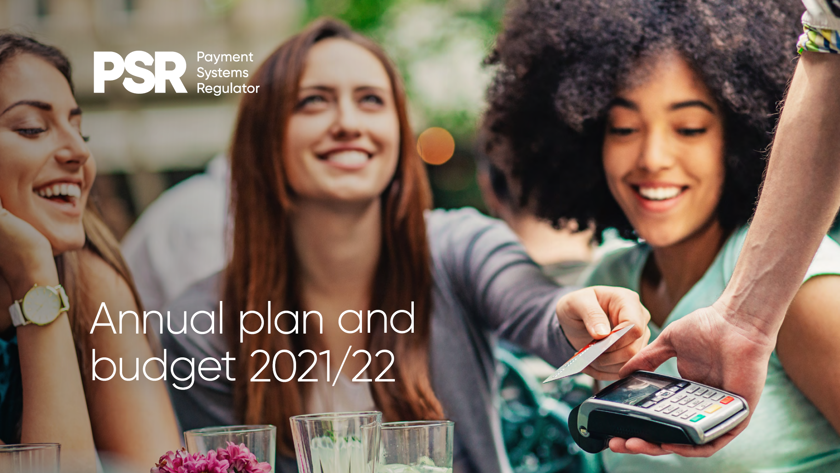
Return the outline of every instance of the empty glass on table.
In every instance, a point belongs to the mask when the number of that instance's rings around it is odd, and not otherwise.
[[[0,472],[31,473],[59,473],[60,465],[60,445],[56,443],[40,443],[38,444],[18,444],[0,445]]]
[[[454,422],[448,421],[415,421],[411,422],[395,422],[382,424],[380,436],[381,438],[380,455],[377,469],[377,473],[452,473],[454,449]]]

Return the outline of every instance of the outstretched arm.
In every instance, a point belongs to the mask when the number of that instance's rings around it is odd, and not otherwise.
[[[559,287],[542,273],[539,267],[531,260],[510,229],[498,222],[468,211],[455,211],[433,221],[436,238],[432,243],[437,250],[437,264],[448,268],[446,277],[472,308],[471,312],[481,319],[484,326],[504,338],[558,366],[564,363],[578,350],[594,339],[605,338],[612,329],[632,323],[634,327],[604,355],[586,369],[585,373],[602,380],[617,380],[619,368],[648,342],[650,334],[647,326],[650,316],[634,292],[623,288],[595,287],[577,290]]]
[[[840,55],[805,52],[801,58],[788,94],[776,136],[760,202],[732,279],[720,300],[721,309],[732,315],[745,332],[764,338],[773,346],[788,306],[797,292],[814,254],[831,224],[840,204],[840,89],[836,86],[840,75]]]

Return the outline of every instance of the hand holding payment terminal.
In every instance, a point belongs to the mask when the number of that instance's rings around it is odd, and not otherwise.
[[[582,449],[593,454],[605,450],[611,437],[631,438],[635,437],[654,443],[665,443],[698,445],[708,443],[735,427],[748,416],[749,410],[746,400],[734,394],[697,383],[644,371],[637,371],[628,377],[614,383],[572,410],[569,419],[569,427],[573,438]]]
[[[719,437],[736,426],[748,416],[749,408],[745,400],[737,395],[690,381],[645,371],[638,371],[612,384],[571,411],[569,418],[569,426],[573,439],[585,452],[596,453],[606,449],[610,437],[639,438],[652,443],[665,443],[698,445],[707,443]],[[543,383],[549,382],[579,373],[625,335],[634,326],[630,324],[615,329],[607,336],[600,340],[594,340],[580,350]]]

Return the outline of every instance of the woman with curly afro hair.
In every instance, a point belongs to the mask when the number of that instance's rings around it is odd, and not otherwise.
[[[633,0],[523,0],[510,12],[505,28],[488,62],[499,67],[489,93],[490,106],[484,125],[490,135],[487,152],[499,166],[511,172],[519,186],[521,202],[559,226],[574,220],[580,228],[594,227],[597,239],[608,227],[639,243],[606,256],[591,272],[587,284],[624,286],[637,292],[650,312],[653,338],[672,322],[717,300],[732,274],[758,194],[777,111],[796,61],[794,47],[798,30],[799,2],[736,0],[637,1]],[[753,413],[749,426],[711,458],[615,455],[638,450],[640,439],[612,439],[604,460],[609,472],[681,471],[688,472],[840,471],[840,363],[840,344],[834,343],[840,331],[840,246],[828,238],[822,244],[788,312],[771,359],[761,402],[750,407]],[[717,405],[714,397],[678,406],[671,414],[687,419]],[[697,333],[698,340],[723,339],[739,334]],[[673,358],[656,371],[678,377]],[[668,446],[651,446],[650,453],[663,455],[676,450]]]

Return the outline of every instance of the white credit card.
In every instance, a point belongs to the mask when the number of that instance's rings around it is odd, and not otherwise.
[[[594,340],[582,348],[574,355],[562,366],[543,382],[543,384],[580,373],[628,332],[635,324],[631,324],[623,328],[614,330],[607,336],[600,340]]]

